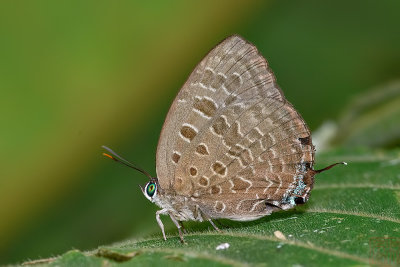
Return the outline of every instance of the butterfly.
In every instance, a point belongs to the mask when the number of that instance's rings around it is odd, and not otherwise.
[[[122,158],[109,148],[105,147],[112,155],[104,154],[145,174],[150,181],[141,189],[145,197],[161,208],[156,213],[156,219],[166,241],[164,227],[159,215],[169,215],[171,219],[178,229],[181,242],[184,242],[182,221],[209,221],[216,231],[220,231],[212,220],[221,218],[239,221],[251,221],[268,215],[275,211],[286,210],[307,202],[314,184],[314,175],[341,163],[336,163],[320,170],[313,170],[315,149],[312,143],[310,131],[302,117],[285,98],[267,62],[254,45],[236,34],[225,39],[209,52],[195,68],[177,95],[170,108],[161,131],[156,156],[156,178]]]

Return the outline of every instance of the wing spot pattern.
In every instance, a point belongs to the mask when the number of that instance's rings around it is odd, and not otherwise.
[[[181,155],[179,152],[175,151],[174,151],[172,155],[172,161],[176,164],[179,162]]]
[[[231,180],[231,184],[233,185],[231,188],[231,190],[236,192],[239,191],[243,191],[247,192],[251,187],[252,186],[252,182],[248,180],[241,177],[233,177]]]
[[[213,81],[215,78],[215,74],[213,70],[211,68],[207,67],[206,67],[203,74],[202,78],[199,84],[203,87],[208,89],[214,92],[215,92],[215,89],[211,88],[211,85]]]
[[[209,178],[204,176],[203,176],[199,179],[199,183],[200,185],[205,187],[209,185]]]
[[[230,76],[229,76],[225,84],[225,86],[226,90],[230,93],[232,93],[239,90],[243,83],[243,81],[239,73],[234,73]]]
[[[199,144],[196,148],[196,153],[202,155],[209,155],[209,152],[207,147],[206,144],[203,143]]]
[[[212,132],[219,136],[223,136],[226,131],[228,130],[230,125],[228,124],[226,116],[222,115],[220,117],[216,119],[214,123],[211,127]]]
[[[194,126],[184,123],[180,131],[180,136],[185,140],[189,142],[192,141],[197,134],[198,131]]]
[[[214,100],[205,96],[203,97],[196,96],[194,100],[194,102],[193,109],[198,113],[201,115],[206,117],[209,118],[213,117],[218,107]]]
[[[211,89],[212,87],[215,91],[216,90],[222,87],[226,79],[226,76],[222,73],[218,73],[216,77],[211,85]]]
[[[212,186],[210,190],[210,194],[213,195],[221,194],[222,192],[221,186],[217,185],[216,186]]]
[[[212,165],[212,170],[217,174],[222,175],[220,176],[225,176],[227,173],[227,169],[225,165],[221,162],[218,161],[216,162]]]
[[[194,167],[190,167],[189,171],[191,176],[196,176],[197,174],[197,169]]]

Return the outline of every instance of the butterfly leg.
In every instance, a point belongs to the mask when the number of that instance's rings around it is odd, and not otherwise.
[[[184,234],[187,234],[188,233],[184,226],[183,221],[179,221],[179,225],[180,224]]]
[[[166,241],[166,237],[164,229],[164,226],[160,218],[161,213],[163,215],[169,214],[167,213],[169,212],[165,209],[161,209],[156,212],[156,219],[160,228],[161,228],[164,240]]]
[[[181,226],[177,219],[171,214],[169,214],[171,219],[174,223],[178,229],[179,234],[181,243],[185,243],[184,239],[183,238],[183,234],[181,228]]]
[[[213,227],[217,232],[221,232],[221,231],[214,223],[211,219],[208,219],[208,220]]]
[[[221,231],[214,223],[208,215],[203,212],[203,211],[199,209],[201,216],[203,219],[204,220],[208,220],[213,227],[216,231],[221,232]]]

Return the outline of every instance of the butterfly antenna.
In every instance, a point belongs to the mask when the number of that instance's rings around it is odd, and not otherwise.
[[[113,156],[110,155],[106,153],[103,153],[103,155],[117,162],[129,167],[138,171],[147,176],[150,180],[153,179],[149,173],[142,169],[137,167],[130,162],[120,156],[115,152],[111,149],[106,146],[103,145],[102,148],[106,149],[109,153],[113,155]]]
[[[339,163],[335,163],[324,168],[319,170],[315,170],[315,173],[320,173],[330,169],[335,166],[339,164],[347,165],[347,162],[337,162]]]

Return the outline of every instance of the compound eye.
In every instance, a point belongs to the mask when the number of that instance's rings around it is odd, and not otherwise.
[[[156,190],[156,184],[152,182],[150,184],[149,182],[146,188],[146,194],[150,197],[151,197],[155,194]]]

